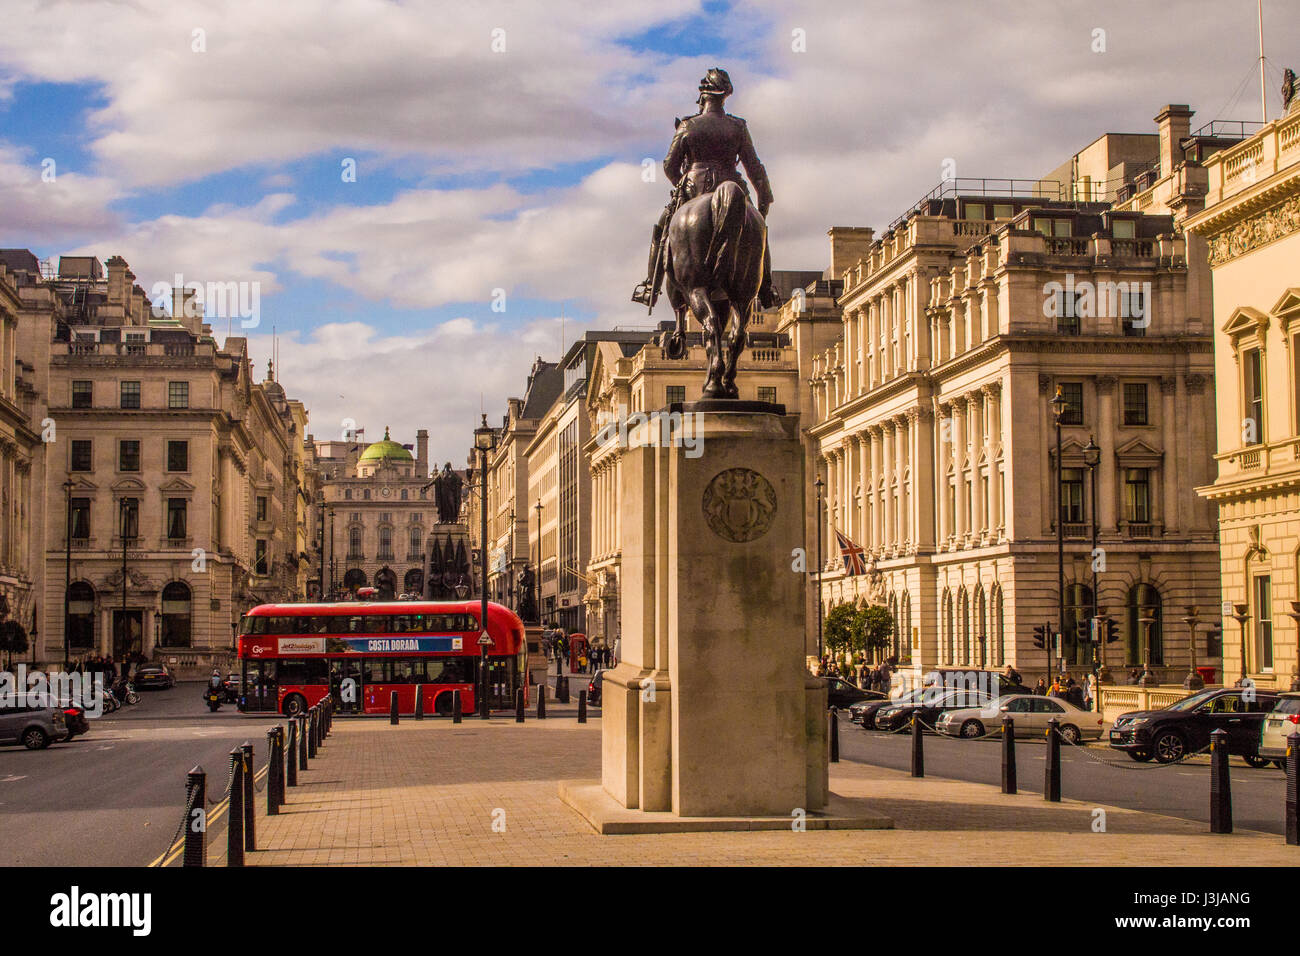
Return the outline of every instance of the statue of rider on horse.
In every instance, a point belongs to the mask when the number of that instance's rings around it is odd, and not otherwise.
[[[736,363],[745,345],[745,331],[756,299],[765,308],[780,304],[772,285],[765,218],[773,199],[765,170],[757,156],[745,121],[723,111],[723,102],[734,90],[726,71],[714,67],[699,83],[699,114],[677,122],[675,134],[663,167],[674,188],[672,198],[653,230],[648,279],[637,286],[632,299],[652,309],[658,298],[661,279],[677,318],[676,330],[666,335],[662,343],[671,359],[685,356],[685,312],[689,309],[702,329],[710,369],[703,391],[705,398],[738,398],[734,382]],[[742,165],[758,196],[757,210],[736,167]]]

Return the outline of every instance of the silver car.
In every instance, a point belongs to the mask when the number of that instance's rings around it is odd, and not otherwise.
[[[31,750],[45,749],[55,740],[63,740],[67,732],[66,718],[62,710],[56,708],[9,704],[0,707],[0,745],[21,744]]]
[[[1287,739],[1291,733],[1300,732],[1300,693],[1288,692],[1278,695],[1278,700],[1263,722],[1258,753],[1259,757],[1272,760],[1279,766],[1283,766],[1283,761],[1286,757]]]
[[[986,707],[975,707],[946,711],[937,720],[935,728],[946,735],[974,738],[1001,733],[1003,716],[1013,718],[1015,737],[1043,736],[1050,720],[1057,718],[1061,737],[1068,742],[1075,743],[1084,739],[1100,739],[1103,731],[1103,720],[1098,712],[1081,710],[1062,699],[1028,694],[1016,694],[999,697]]]

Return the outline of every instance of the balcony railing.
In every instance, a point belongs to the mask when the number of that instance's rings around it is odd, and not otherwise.
[[[1127,538],[1145,539],[1154,538],[1156,535],[1156,526],[1152,523],[1127,522],[1125,525],[1125,534]]]
[[[1086,538],[1090,537],[1090,525],[1086,523],[1066,522],[1063,527],[1063,535],[1067,538]]]

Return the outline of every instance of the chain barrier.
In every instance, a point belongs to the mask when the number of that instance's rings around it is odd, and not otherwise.
[[[224,792],[219,795],[214,797],[209,793],[207,800],[209,806],[214,805],[229,796],[233,784],[234,774],[234,762],[231,760],[227,785]]]
[[[167,843],[169,853],[173,851],[181,839],[195,807],[195,797],[198,789],[191,780],[187,780],[187,797],[182,819],[171,841]]]

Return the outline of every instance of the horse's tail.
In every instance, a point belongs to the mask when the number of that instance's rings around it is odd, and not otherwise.
[[[707,274],[712,274],[719,283],[728,288],[733,288],[741,265],[740,250],[745,246],[743,234],[745,230],[747,205],[743,187],[734,181],[728,180],[721,183],[712,193],[710,202],[712,226],[712,232],[706,258]]]

